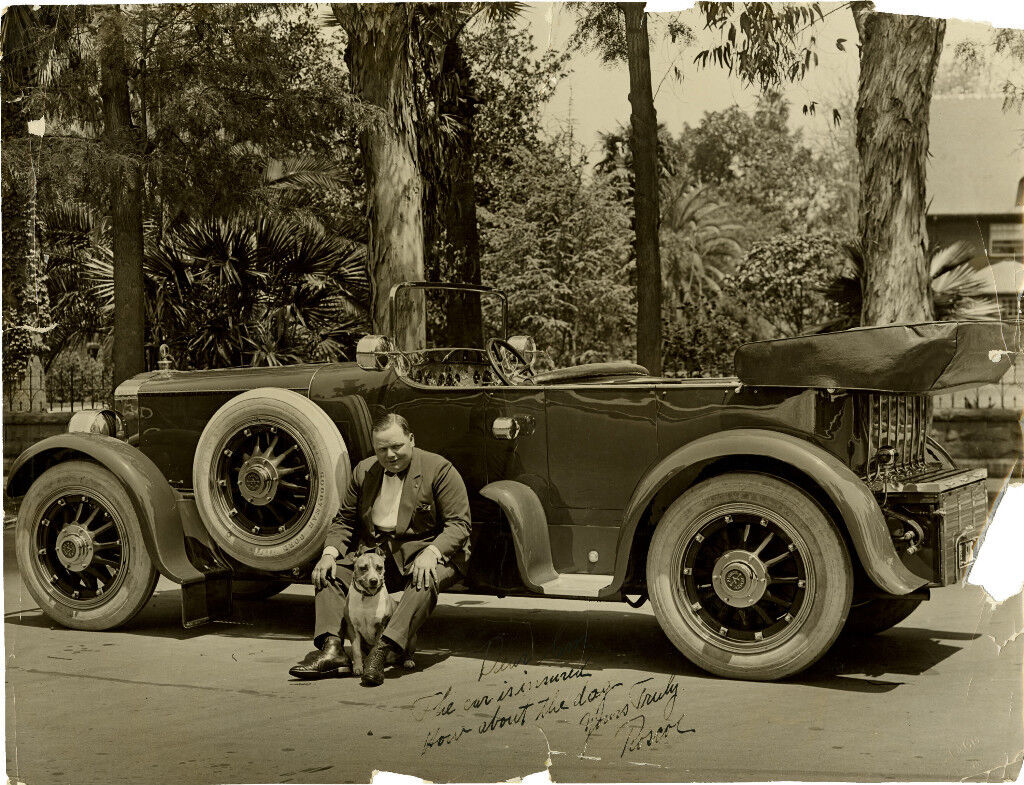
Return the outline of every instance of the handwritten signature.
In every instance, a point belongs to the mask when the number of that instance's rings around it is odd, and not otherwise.
[[[676,735],[695,733],[695,728],[682,728],[683,715],[678,713],[680,688],[673,674],[663,683],[649,676],[627,685],[620,681],[597,682],[584,666],[576,666],[542,676],[529,678],[529,669],[523,668],[523,678],[511,681],[505,678],[500,686],[465,697],[454,695],[452,686],[418,698],[413,705],[414,718],[418,721],[432,719],[440,722],[426,733],[421,752],[455,744],[468,734],[484,735],[543,721],[552,716],[582,712],[578,722],[586,734],[584,747],[604,729],[616,728],[612,738],[623,739],[620,756],[651,748]],[[465,714],[472,712],[484,717],[482,721],[467,721]],[[660,709],[657,720],[648,721],[650,711]],[[504,667],[497,672],[509,672]]]
[[[645,715],[641,714],[622,724],[616,733],[616,737],[625,734],[625,739],[619,757],[623,757],[628,753],[640,751],[644,748],[652,748],[665,740],[674,734],[682,734],[695,733],[695,728],[684,729],[680,727],[682,717],[651,728],[647,728],[647,720]]]

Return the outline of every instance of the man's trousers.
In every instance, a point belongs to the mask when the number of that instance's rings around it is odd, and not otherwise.
[[[438,564],[436,568],[437,581],[434,586],[426,589],[417,589],[412,586],[413,576],[402,576],[392,558],[387,558],[386,562],[385,583],[388,591],[404,590],[395,610],[382,635],[405,651],[418,630],[436,606],[438,593],[457,582],[461,576],[451,565]],[[336,569],[336,579],[328,579],[324,587],[315,593],[315,621],[314,644],[320,649],[324,636],[335,635],[343,639],[346,632],[342,629],[347,601],[347,593],[353,574],[351,568],[339,564]]]

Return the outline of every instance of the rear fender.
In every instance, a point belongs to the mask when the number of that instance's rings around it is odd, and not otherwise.
[[[618,541],[615,577],[607,591],[618,590],[624,581],[637,528],[658,493],[672,483],[680,485],[679,494],[694,482],[703,468],[720,458],[741,459],[746,456],[770,459],[784,463],[812,480],[833,503],[852,542],[857,555],[869,578],[880,588],[890,594],[906,594],[924,585],[927,580],[912,573],[899,559],[880,507],[866,484],[835,456],[809,442],[787,434],[760,429],[736,429],[702,437],[676,450],[659,463],[640,481],[625,512]]]
[[[186,551],[178,497],[157,467],[144,453],[123,441],[104,435],[85,433],[66,433],[43,439],[22,453],[11,466],[6,491],[11,498],[23,496],[35,480],[49,468],[67,460],[86,459],[102,465],[118,479],[129,496],[140,522],[147,549],[158,571],[164,576],[180,584],[187,584],[204,579],[204,575],[189,561]]]

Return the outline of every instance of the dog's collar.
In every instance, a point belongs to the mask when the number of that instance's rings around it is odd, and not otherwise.
[[[358,593],[364,596],[368,597],[377,596],[384,587],[383,582],[380,587],[374,593],[369,593],[363,590],[359,584],[359,583],[354,580],[351,583],[351,587]]]

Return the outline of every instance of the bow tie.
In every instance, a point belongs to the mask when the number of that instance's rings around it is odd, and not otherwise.
[[[385,470],[383,475],[386,477],[396,477],[403,478],[406,476],[408,469],[398,472],[393,472]]]

